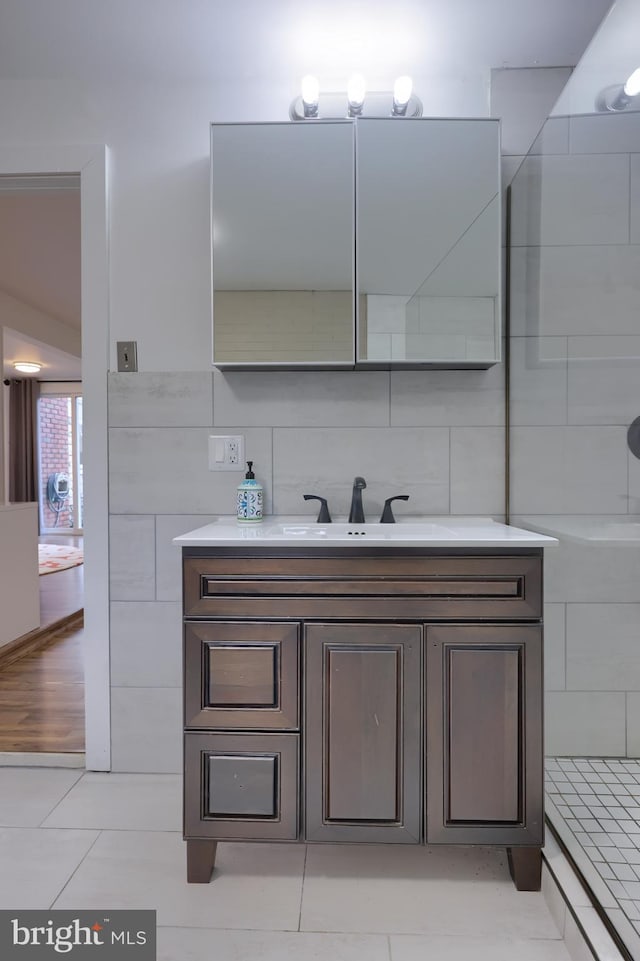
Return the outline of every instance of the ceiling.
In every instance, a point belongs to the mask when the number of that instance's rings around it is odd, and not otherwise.
[[[22,82],[33,78],[95,84],[175,83],[202,82],[285,87],[295,93],[303,73],[317,73],[322,90],[344,90],[347,76],[355,70],[363,71],[370,89],[386,89],[397,74],[408,73],[421,80],[418,93],[469,77],[488,88],[491,68],[575,65],[611,5],[611,0],[318,0],[108,0],[0,0],[0,77]],[[0,193],[0,290],[76,329],[80,323],[79,246],[79,204],[77,192],[63,190],[40,195]],[[51,378],[63,377],[63,358],[50,356]],[[10,339],[11,350],[34,348],[33,341],[21,345]]]
[[[343,80],[346,71],[362,70],[372,85],[399,72],[422,75],[452,75],[497,67],[574,66],[611,4],[611,0],[313,0],[108,0],[2,0],[0,7],[0,76],[20,78],[101,78],[107,82],[211,80],[252,79],[280,83],[315,71],[326,84]]]

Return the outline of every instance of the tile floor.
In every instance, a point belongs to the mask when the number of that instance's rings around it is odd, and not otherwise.
[[[61,769],[0,767],[0,908],[154,908],[158,915],[158,961],[397,961],[469,961],[570,961],[568,952],[542,893],[517,893],[509,877],[504,849],[436,847],[306,845],[221,843],[214,878],[209,885],[188,885],[185,880],[185,855],[181,832],[181,778],[176,775],[103,774]]]
[[[546,758],[547,814],[592,891],[611,919],[634,959],[640,960],[640,759]]]

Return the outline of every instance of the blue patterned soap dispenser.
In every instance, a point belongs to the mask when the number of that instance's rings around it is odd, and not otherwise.
[[[261,522],[263,518],[263,487],[256,479],[252,469],[253,461],[247,461],[248,470],[243,481],[237,488],[237,522],[252,523]]]

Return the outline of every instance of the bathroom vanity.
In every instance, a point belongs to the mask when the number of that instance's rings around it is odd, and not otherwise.
[[[518,890],[539,889],[543,835],[542,646],[542,554],[554,539],[481,519],[447,518],[400,524],[314,525],[280,517],[250,530],[225,518],[175,539],[182,548],[184,600],[184,822],[189,882],[207,882],[212,874],[217,840],[462,844],[506,845],[512,875]]]

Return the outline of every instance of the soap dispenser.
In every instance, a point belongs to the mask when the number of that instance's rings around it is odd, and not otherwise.
[[[252,523],[261,522],[263,518],[263,487],[255,478],[252,461],[247,461],[248,470],[243,481],[237,488],[237,522]]]

